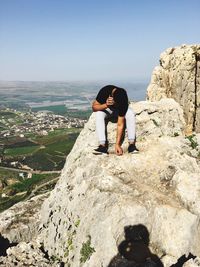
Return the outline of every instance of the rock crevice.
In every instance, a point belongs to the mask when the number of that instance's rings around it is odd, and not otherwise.
[[[197,107],[198,104],[197,99],[198,87],[197,83],[198,67],[198,55],[199,54],[195,53],[195,71],[194,86],[194,114],[193,129],[191,130],[195,131],[196,125]]]

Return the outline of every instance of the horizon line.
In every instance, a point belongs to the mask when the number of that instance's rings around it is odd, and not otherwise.
[[[82,79],[84,80],[79,79],[75,80],[76,79],[70,80],[20,80],[22,79],[16,80],[1,80],[0,78],[0,82],[106,82],[104,81],[108,82],[110,80],[111,82],[116,79],[102,79],[100,81],[99,79],[95,80],[86,80]],[[144,79],[117,79],[115,80],[118,82],[148,82],[151,80],[146,78]]]

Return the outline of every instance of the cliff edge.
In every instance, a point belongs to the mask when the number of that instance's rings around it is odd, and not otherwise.
[[[93,113],[80,134],[71,152],[68,156],[60,178],[55,188],[44,202],[40,214],[40,225],[38,229],[38,236],[28,243],[20,243],[15,247],[8,249],[8,258],[1,257],[0,262],[10,264],[5,266],[10,266],[14,263],[18,266],[51,266],[59,266],[82,267],[107,267],[111,259],[117,252],[117,246],[124,238],[124,226],[142,223],[148,228],[150,235],[150,244],[152,251],[160,256],[164,264],[168,267],[184,254],[190,252],[197,256],[200,256],[200,167],[200,134],[195,134],[187,138],[185,136],[185,128],[188,122],[185,118],[185,112],[182,106],[172,98],[161,97],[155,101],[143,101],[130,104],[136,115],[136,121],[137,145],[140,151],[138,154],[127,154],[128,145],[126,135],[123,143],[124,155],[119,157],[114,154],[115,133],[116,124],[110,122],[108,125],[109,155],[93,155],[93,149],[98,145],[95,130],[95,114]],[[4,236],[9,238],[9,233],[5,232]],[[0,219],[4,220],[5,212]],[[157,96],[155,91],[152,95]]]

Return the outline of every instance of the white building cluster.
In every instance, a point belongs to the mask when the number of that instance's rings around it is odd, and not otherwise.
[[[0,119],[0,125],[4,125],[6,129],[1,130],[0,133],[0,137],[5,137],[13,135],[17,135],[23,138],[25,133],[34,133],[43,135],[47,135],[49,131],[54,131],[54,129],[63,128],[81,128],[83,127],[86,120],[76,118],[66,117],[60,115],[56,115],[50,112],[46,111],[40,111],[36,113],[34,112],[26,112],[26,113],[13,110],[9,109],[9,111],[15,114],[16,116],[6,119],[6,116],[1,116]]]

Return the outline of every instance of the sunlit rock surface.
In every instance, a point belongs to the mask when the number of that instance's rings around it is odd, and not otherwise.
[[[200,45],[181,45],[183,46],[168,49],[160,55],[160,65],[155,68],[152,75],[151,82],[147,90],[147,96],[148,100],[154,101],[159,100],[166,97],[173,98],[180,104],[184,111],[184,117],[186,121],[186,133],[190,134],[194,129],[196,132],[200,132]]]
[[[0,232],[2,236],[9,239],[9,241],[13,243],[17,243],[21,241],[25,241],[27,242],[31,240],[38,235],[39,231],[40,221],[41,217],[40,212],[43,201],[49,196],[49,192],[44,194],[34,197],[26,201],[20,202],[14,205],[10,208],[1,213],[0,214]]]
[[[183,132],[184,126],[183,113],[178,103],[171,99],[164,99],[158,102],[141,102],[131,105],[136,114],[137,128],[137,143],[140,153],[131,156],[127,152],[127,145],[126,137],[123,146],[124,154],[121,158],[114,154],[115,132],[116,124],[108,123],[108,136],[110,144],[109,155],[93,156],[92,151],[98,145],[95,130],[95,114],[93,114],[78,138],[73,149],[68,157],[60,179],[56,187],[44,204],[42,211],[42,238],[44,246],[48,253],[61,259],[72,266],[107,266],[112,257],[117,253],[117,245],[123,238],[123,230],[126,225],[141,223],[148,227],[151,237],[151,247],[161,256],[168,266],[185,253],[191,252],[200,256],[200,244],[199,213],[198,205],[200,198],[196,178],[200,173],[199,162],[197,156],[198,150],[192,148],[189,140],[184,137]],[[83,263],[83,246],[87,243],[92,252]],[[186,187],[185,184],[190,178],[196,181],[194,186]],[[183,181],[180,181],[180,173],[184,174]],[[195,193],[195,199],[191,201]]]

